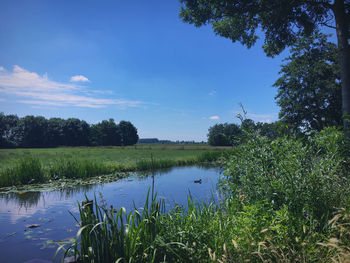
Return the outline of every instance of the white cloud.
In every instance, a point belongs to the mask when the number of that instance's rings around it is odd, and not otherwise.
[[[274,121],[276,121],[278,119],[278,115],[277,113],[273,114],[261,114],[251,113],[248,111],[245,116],[246,118],[254,120],[254,122],[271,123]],[[233,113],[236,117],[239,114],[243,114],[241,113],[243,112],[237,110],[233,111]]]
[[[77,76],[72,76],[70,80],[72,82],[90,82],[88,78],[82,75],[75,75]]]
[[[27,104],[45,106],[69,106],[95,108],[101,108],[112,105],[116,105],[121,108],[134,107],[139,106],[143,102],[130,100],[107,98],[109,99],[101,98],[96,98],[86,94],[86,87],[80,86],[75,84],[55,82],[49,79],[46,74],[41,76],[34,72],[30,72],[16,65],[14,67],[12,72],[8,71],[0,71],[0,93],[17,96],[19,98],[18,102]]]
[[[4,67],[0,66],[0,71],[4,71],[6,69]]]
[[[247,113],[246,117],[250,119],[252,119],[256,122],[269,123],[271,123],[273,119],[275,120],[277,119],[277,115],[275,114],[261,114]]]
[[[215,95],[216,94],[216,90],[211,90],[209,94],[211,96]]]
[[[218,120],[221,118],[218,116],[212,116],[210,117],[209,118],[209,119],[214,120]]]

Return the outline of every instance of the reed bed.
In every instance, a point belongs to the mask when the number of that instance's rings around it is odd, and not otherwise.
[[[221,183],[221,191],[217,199],[207,203],[199,203],[189,197],[187,207],[176,206],[168,212],[164,212],[164,201],[153,198],[147,198],[143,209],[136,208],[128,213],[122,208],[99,206],[95,199],[95,208],[93,212],[80,208],[80,219],[77,219],[81,227],[74,242],[66,247],[64,256],[72,255],[84,262],[313,262],[348,262],[350,258],[350,203],[349,144],[343,134],[335,129],[329,128],[309,138],[307,142],[294,139],[282,138],[273,141],[258,135],[247,134],[249,140],[237,147],[231,154],[225,166],[226,179]]]
[[[45,167],[40,159],[35,157],[28,157],[19,159],[14,166],[5,169],[0,172],[0,187],[5,187],[19,185],[48,182],[49,181],[63,179],[76,179],[80,178],[85,179],[108,174],[142,171],[149,171],[155,169],[162,169],[177,166],[191,165],[209,162],[219,161],[222,157],[224,153],[221,151],[214,151],[212,152],[199,152],[195,157],[180,159],[151,159],[150,156],[146,159],[145,158],[138,160],[133,163],[127,162],[100,162],[91,160],[72,158],[59,158],[50,162]]]

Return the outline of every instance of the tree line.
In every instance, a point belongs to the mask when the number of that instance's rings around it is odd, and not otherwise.
[[[104,120],[97,124],[90,125],[86,121],[75,118],[64,119],[60,118],[53,118],[47,119],[41,116],[27,116],[20,118],[16,115],[6,115],[0,112],[0,148],[7,148],[22,147],[27,148],[69,146],[123,146],[136,144],[139,138],[137,130],[131,122],[125,121],[121,121],[117,125],[113,119]]]
[[[294,135],[298,137],[312,133],[314,131],[320,131],[326,127],[334,126],[342,128],[343,121],[342,110],[342,94],[340,72],[339,57],[336,45],[327,41],[327,35],[317,32],[309,37],[300,37],[291,47],[290,56],[285,59],[285,64],[281,66],[280,76],[273,86],[278,89],[278,93],[275,98],[277,103],[280,107],[279,117],[279,121],[270,124],[266,123],[259,123],[255,124],[252,120],[247,119],[243,121],[241,125],[233,124],[217,124],[209,128],[208,139],[208,143],[212,145],[236,145],[243,135],[242,129],[248,129],[258,131],[261,135],[266,136],[272,139],[285,135]]]

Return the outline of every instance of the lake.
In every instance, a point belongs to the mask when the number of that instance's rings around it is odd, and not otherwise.
[[[90,199],[96,197],[99,202],[104,202],[116,208],[125,207],[128,213],[134,206],[139,207],[143,206],[152,183],[152,176],[143,176],[136,175],[110,183],[89,185],[72,188],[68,188],[57,191],[39,192],[28,192],[5,194],[0,194],[0,262],[34,262],[33,259],[38,259],[52,261],[53,257],[58,246],[57,243],[74,237],[78,229],[75,221],[70,212],[78,218],[78,203],[85,199],[85,195]],[[154,178],[154,188],[159,198],[165,198],[167,209],[171,209],[176,204],[186,206],[188,193],[197,201],[210,201],[212,197],[216,198],[216,185],[220,176],[220,168],[191,167],[177,167],[157,172]],[[201,179],[201,183],[194,182]]]

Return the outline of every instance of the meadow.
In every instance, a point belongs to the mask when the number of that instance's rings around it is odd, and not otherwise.
[[[7,186],[28,184],[35,183],[43,183],[51,180],[62,179],[90,178],[91,177],[113,173],[119,173],[152,170],[150,169],[166,168],[174,166],[188,165],[206,162],[213,162],[220,158],[225,150],[232,147],[213,147],[206,145],[197,145],[138,145],[122,147],[73,147],[39,148],[0,149],[0,186]]]

